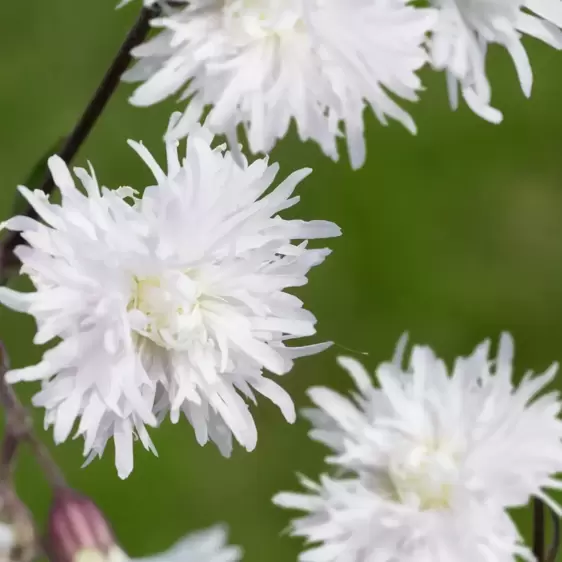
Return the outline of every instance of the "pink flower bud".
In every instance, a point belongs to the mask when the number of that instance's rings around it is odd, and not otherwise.
[[[103,514],[92,500],[69,489],[60,489],[55,492],[54,500],[51,507],[48,524],[48,547],[50,559],[56,562],[78,562],[93,561],[97,562],[127,560],[126,556],[117,545],[112,531]]]

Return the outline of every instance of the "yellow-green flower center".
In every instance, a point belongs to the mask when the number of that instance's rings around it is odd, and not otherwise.
[[[133,277],[132,282],[131,294],[128,310],[132,317],[135,332],[150,339],[159,345],[168,349],[185,348],[195,337],[204,337],[205,330],[201,306],[201,291],[198,283],[192,279],[185,273],[175,271],[167,272],[160,276]]]
[[[286,33],[293,31],[302,25],[302,20],[299,13],[290,7],[288,0],[226,0],[224,9],[225,27],[231,34],[232,39],[238,38],[241,42],[245,42],[249,39],[277,38]]]
[[[453,484],[458,473],[458,463],[454,452],[431,444],[424,444],[414,447],[404,455],[400,454],[392,460],[389,474],[396,501],[417,507],[421,510],[431,510],[449,508],[452,497]]]

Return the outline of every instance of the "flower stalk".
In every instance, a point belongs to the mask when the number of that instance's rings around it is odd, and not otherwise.
[[[150,7],[144,7],[141,11],[139,16],[120,47],[105,75],[82,115],[74,128],[67,138],[58,155],[68,164],[75,156],[85,141],[119,85],[121,76],[131,62],[131,50],[142,42],[146,37],[150,29],[150,20],[159,13],[159,7],[155,5]],[[22,241],[19,233],[10,232],[1,243],[1,256],[4,268],[13,261],[13,250]],[[53,178],[47,169],[40,187],[46,194],[50,194],[54,188]],[[28,205],[25,215],[33,218],[37,218],[36,212]]]
[[[37,436],[34,431],[32,422],[27,412],[10,386],[5,382],[5,375],[9,368],[9,361],[4,345],[0,341],[0,403],[4,409],[6,417],[6,422],[4,440],[1,451],[1,460],[0,471],[2,476],[10,474],[16,451],[20,443],[26,443],[31,449],[48,482],[54,487],[64,487],[66,483],[62,472],[43,443]]]

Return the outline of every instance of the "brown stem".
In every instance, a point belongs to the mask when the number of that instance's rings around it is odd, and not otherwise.
[[[6,425],[4,437],[0,451],[0,481],[8,481],[10,478],[12,473],[14,462],[16,452],[20,442],[19,438],[10,430],[10,422],[6,420]]]
[[[5,435],[2,452],[2,471],[9,472],[17,446],[23,441],[29,445],[35,458],[48,481],[54,487],[62,487],[66,486],[64,475],[45,446],[38,438],[34,432],[33,425],[27,412],[20,402],[12,388],[5,382],[5,375],[9,368],[9,360],[3,345],[0,341],[0,403],[6,412],[6,422]]]

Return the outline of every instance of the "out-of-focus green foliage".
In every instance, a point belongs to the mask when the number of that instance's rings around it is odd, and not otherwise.
[[[336,346],[321,356],[303,359],[283,383],[300,407],[307,405],[306,388],[319,383],[346,391],[351,383],[335,363],[336,354],[356,354],[370,367],[389,357],[400,334],[407,329],[413,341],[430,344],[447,359],[471,351],[478,342],[508,329],[515,335],[518,372],[530,367],[540,371],[562,354],[562,54],[534,41],[526,41],[536,79],[531,100],[524,99],[506,52],[492,47],[488,63],[496,105],[504,111],[505,121],[499,127],[483,122],[464,108],[452,113],[447,105],[444,76],[424,72],[426,89],[419,104],[410,107],[420,130],[415,138],[395,123],[385,128],[367,114],[368,160],[363,170],[352,172],[345,157],[337,165],[325,158],[314,144],[301,145],[293,134],[281,143],[271,157],[281,163],[282,176],[307,165],[315,171],[301,186],[302,203],[292,212],[300,217],[333,220],[341,226],[345,235],[333,242],[334,255],[311,275],[309,284],[298,292],[318,318],[319,339],[335,340]],[[294,560],[301,543],[280,534],[287,526],[289,514],[273,507],[269,498],[278,490],[296,487],[295,471],[315,477],[322,469],[323,448],[308,441],[304,421],[289,427],[277,411],[263,400],[255,411],[259,427],[259,445],[251,455],[237,448],[231,460],[222,459],[212,444],[199,448],[186,421],[152,432],[160,454],[159,460],[137,447],[135,472],[125,483],[117,479],[110,448],[103,459],[82,470],[80,441],[52,449],[74,486],[96,499],[113,523],[120,540],[132,556],[163,549],[182,534],[222,519],[231,525],[233,541],[246,547],[246,562]],[[0,24],[0,219],[10,216],[16,189],[48,147],[72,128],[137,14],[136,4],[115,12],[116,0],[29,0],[3,2]],[[122,86],[74,163],[82,166],[90,159],[105,185],[143,187],[150,174],[125,142],[129,138],[143,140],[150,149],[163,156],[161,139],[170,113],[177,107],[173,100],[145,110],[127,105],[131,85]],[[34,327],[30,319],[2,309],[0,313],[0,336],[6,343],[16,367],[37,361],[42,351],[31,344]],[[40,518],[44,518],[50,497],[30,457],[22,458],[18,475],[22,494]],[[518,520],[529,537],[529,517],[522,512]],[[22,386],[20,392],[27,400],[34,388]],[[35,412],[39,427],[42,412]]]

